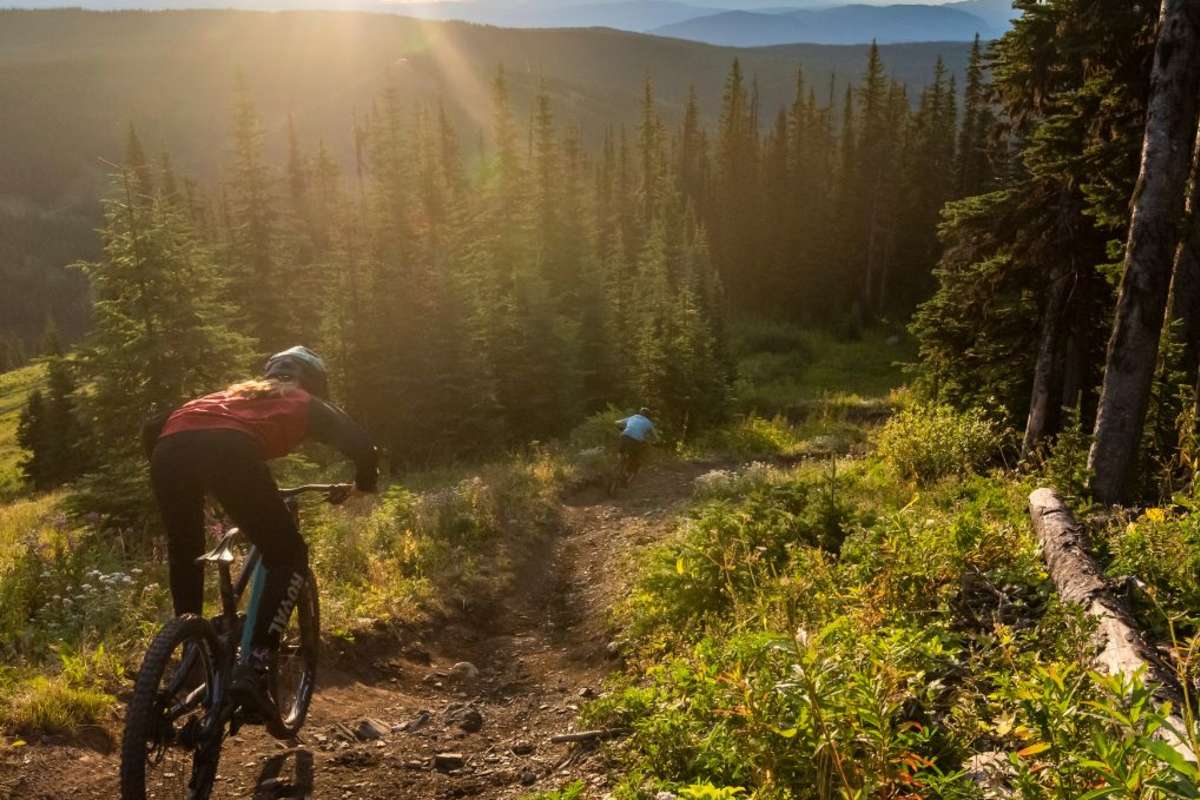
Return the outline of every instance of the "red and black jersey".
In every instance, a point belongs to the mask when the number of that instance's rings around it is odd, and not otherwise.
[[[192,400],[170,414],[153,440],[188,431],[220,429],[239,431],[254,440],[264,460],[279,458],[291,452],[304,440],[310,437],[333,446],[356,463],[356,485],[363,491],[373,491],[377,485],[378,456],[369,436],[342,411],[299,388],[290,388],[279,392],[259,396],[221,391]]]

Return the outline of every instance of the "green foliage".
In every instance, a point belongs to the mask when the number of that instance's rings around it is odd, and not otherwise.
[[[1107,527],[1102,541],[1109,555],[1108,574],[1116,578],[1134,577],[1139,584],[1131,599],[1141,618],[1161,635],[1165,636],[1173,625],[1183,631],[1194,632],[1200,624],[1195,612],[1200,605],[1200,521],[1193,515],[1194,501],[1189,500],[1184,513],[1152,506],[1132,519],[1119,517]]]
[[[31,394],[41,387],[44,392],[45,370],[41,364],[0,373],[0,499],[7,500],[28,489],[25,481],[21,464],[28,456],[17,437],[20,418]]]
[[[557,493],[573,475],[573,467],[548,451],[540,450],[525,456],[473,470],[415,476],[403,486],[391,486],[373,507],[347,510],[317,506],[306,509],[303,523],[312,563],[322,589],[322,626],[331,633],[350,636],[363,620],[410,623],[431,610],[458,611],[503,590],[513,578],[512,568],[557,525]],[[419,486],[428,482],[428,489],[406,488]]]
[[[1070,417],[1048,448],[1048,451],[1038,466],[1038,471],[1043,477],[1043,484],[1053,487],[1072,501],[1081,501],[1087,497],[1091,474],[1088,468],[1088,452],[1091,442],[1090,436],[1083,431],[1075,414]]]
[[[641,679],[597,701],[587,711],[587,722],[632,728],[625,789],[638,794],[686,786],[743,787],[750,796],[800,798],[919,796],[965,798],[977,796],[961,770],[968,753],[989,748],[987,736],[995,717],[1011,711],[991,695],[1006,676],[1045,655],[1087,652],[1087,632],[1052,615],[1015,636],[1006,625],[1038,617],[1044,606],[1044,573],[1023,510],[1024,486],[979,477],[938,485],[916,500],[883,464],[873,459],[824,469],[815,465],[786,470],[755,466],[742,472],[713,473],[698,480],[696,504],[672,541],[647,551],[638,585],[622,615]]]
[[[96,298],[93,329],[78,351],[81,381],[80,411],[96,465],[81,483],[71,505],[80,514],[99,514],[108,524],[137,528],[150,516],[144,455],[141,451],[141,424],[152,414],[170,411],[185,399],[216,389],[239,375],[248,357],[248,340],[232,330],[232,307],[220,296],[224,285],[210,252],[197,238],[189,222],[168,198],[135,193],[136,164],[114,180],[114,198],[108,202],[102,261],[79,264],[90,281]]]
[[[47,362],[47,385],[45,397],[40,389],[34,389],[21,413],[17,431],[17,443],[28,453],[21,463],[21,469],[27,483],[36,490],[46,490],[60,486],[78,476],[88,465],[80,446],[83,438],[75,406],[76,386],[72,367],[55,348]]]
[[[886,423],[878,437],[878,450],[881,457],[903,477],[921,483],[929,483],[954,474],[967,475],[993,460],[1004,442],[1003,433],[982,409],[974,408],[960,412],[947,405],[916,405],[905,409]]]

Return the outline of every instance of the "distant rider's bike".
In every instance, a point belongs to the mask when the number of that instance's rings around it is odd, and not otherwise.
[[[644,443],[636,446],[627,444],[622,439],[618,446],[615,461],[611,467],[606,489],[611,496],[620,489],[627,488],[640,469],[641,465],[642,455],[639,451],[645,448]]]
[[[183,615],[166,624],[156,636],[144,658],[127,711],[122,745],[121,800],[169,799],[206,800],[213,792],[223,740],[246,724],[263,724],[271,735],[282,740],[295,737],[303,725],[314,690],[319,647],[319,611],[316,581],[310,572],[269,670],[269,687],[279,712],[275,718],[263,719],[257,709],[242,708],[229,693],[233,671],[250,653],[250,627],[237,607],[248,586],[253,598],[263,590],[264,575],[259,550],[251,545],[236,580],[231,576],[239,530],[233,527],[225,532],[216,547],[198,559],[201,564],[217,564],[223,613],[210,620],[194,615]],[[299,496],[306,493],[323,494],[328,502],[339,503],[350,497],[350,484],[305,485],[279,491],[298,524]]]

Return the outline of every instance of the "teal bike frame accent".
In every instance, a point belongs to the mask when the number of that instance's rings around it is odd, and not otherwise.
[[[255,625],[261,604],[261,600],[264,589],[266,576],[265,569],[260,561],[256,566],[251,581],[251,594],[247,609],[242,635],[240,648],[239,663],[245,663],[249,657]]]

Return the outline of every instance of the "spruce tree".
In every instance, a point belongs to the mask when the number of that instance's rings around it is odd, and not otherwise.
[[[232,162],[225,187],[228,243],[229,297],[240,309],[240,318],[248,333],[254,337],[264,352],[277,350],[296,343],[288,319],[288,300],[290,292],[283,266],[279,262],[279,214],[276,204],[273,173],[265,160],[263,128],[249,85],[240,73],[236,77],[232,120]]]
[[[93,329],[77,351],[82,383],[88,390],[79,397],[80,412],[96,467],[84,477],[72,502],[75,512],[98,514],[104,523],[124,528],[138,528],[151,517],[140,433],[141,423],[152,414],[169,411],[188,398],[216,389],[242,374],[249,364],[250,339],[234,331],[234,310],[225,298],[224,287],[211,253],[195,239],[181,213],[160,199],[144,204],[133,194],[136,177],[128,168],[114,180],[114,195],[106,204],[106,222],[101,234],[105,252],[101,260],[77,265],[86,273],[96,297]]]

